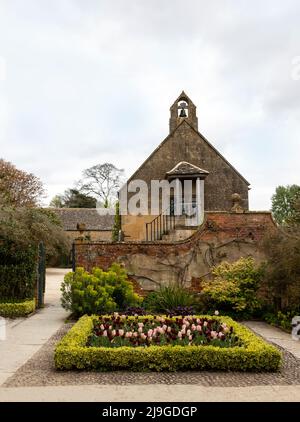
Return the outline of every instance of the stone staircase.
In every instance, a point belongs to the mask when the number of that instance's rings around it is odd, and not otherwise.
[[[168,232],[167,234],[163,234],[162,238],[161,240],[165,242],[171,242],[178,241],[186,239],[196,232],[197,228],[198,227],[187,225],[188,221],[185,216],[176,216],[175,219],[175,227]]]

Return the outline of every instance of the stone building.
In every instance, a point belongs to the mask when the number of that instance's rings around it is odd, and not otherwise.
[[[60,219],[64,230],[73,241],[77,240],[96,241],[112,241],[112,230],[114,222],[114,217],[111,215],[100,215],[95,208],[53,208],[52,210]]]
[[[178,283],[190,289],[197,291],[201,290],[201,281],[211,275],[211,267],[225,260],[231,262],[243,257],[251,256],[258,262],[265,258],[259,243],[268,232],[276,230],[276,226],[269,211],[248,211],[248,197],[249,183],[209,142],[198,130],[198,122],[195,105],[183,91],[170,108],[170,133],[130,178],[120,192],[120,199],[126,187],[125,211],[136,193],[127,189],[132,181],[141,180],[147,188],[148,201],[143,213],[130,214],[121,212],[121,227],[124,237],[123,241],[117,242],[97,241],[76,242],[74,250],[75,264],[90,270],[96,265],[106,270],[114,262],[118,262],[125,267],[136,288],[150,291],[171,283]],[[175,188],[167,194],[167,213],[162,196],[159,200],[158,214],[153,215],[151,190],[153,180],[174,182]],[[189,188],[190,200],[186,201],[186,180],[190,181]],[[189,209],[195,210],[195,215],[190,216]],[[178,203],[181,213],[175,213]]]
[[[138,179],[146,182],[150,193],[152,180],[172,180],[181,185],[183,208],[188,206],[196,208],[202,207],[204,211],[231,211],[234,198],[241,210],[248,210],[248,197],[249,183],[198,130],[198,122],[196,107],[188,96],[183,91],[170,108],[169,134],[158,146],[130,178],[127,183]],[[164,213],[168,214],[171,210],[160,208],[158,215],[150,214],[151,200],[149,195],[149,215],[122,215],[122,229],[126,240],[162,240],[183,239],[188,237],[194,232],[201,221],[188,219],[178,218],[171,222],[171,230],[158,230],[167,218]],[[186,180],[192,180],[192,187],[191,204],[184,204],[184,188]],[[170,199],[170,207],[172,207],[172,193]]]

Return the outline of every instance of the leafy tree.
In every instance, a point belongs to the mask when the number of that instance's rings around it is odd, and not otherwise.
[[[275,193],[272,197],[272,208],[271,208],[274,218],[278,224],[283,225],[294,225],[297,221],[300,222],[300,185],[295,185],[279,186],[277,187]]]
[[[51,200],[50,205],[51,207],[60,208],[96,208],[96,199],[81,192],[76,189],[69,189],[65,191],[63,195],[57,195]]]
[[[41,180],[32,174],[18,169],[11,163],[0,158],[0,205],[8,204],[17,207],[33,207],[38,205],[40,200],[44,193],[43,186]]]
[[[102,202],[103,207],[107,208],[116,201],[117,193],[121,186],[124,170],[119,169],[110,163],[105,163],[96,165],[84,170],[83,174],[83,178],[78,183],[78,189],[79,191],[88,195],[93,195],[101,204]]]
[[[46,209],[26,207],[0,207],[0,241],[7,242],[13,245],[18,250],[25,250],[31,247],[36,247],[41,240],[44,243],[48,256],[56,256],[62,253],[68,253],[70,249],[70,241],[65,233],[58,217],[51,211]]]

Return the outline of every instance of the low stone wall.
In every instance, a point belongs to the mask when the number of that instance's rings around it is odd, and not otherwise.
[[[243,256],[252,256],[258,261],[264,260],[264,256],[259,246],[259,242],[268,231],[276,230],[276,226],[269,212],[247,212],[242,214],[225,212],[207,212],[203,224],[195,234],[184,241],[168,243],[164,242],[123,242],[113,243],[104,242],[76,243],[75,248],[76,266],[82,266],[89,271],[96,265],[106,270],[114,261],[123,264],[131,278],[146,290],[154,290],[163,284],[178,282],[183,284],[187,287],[199,291],[201,278],[208,276],[213,265],[225,260],[234,261]]]

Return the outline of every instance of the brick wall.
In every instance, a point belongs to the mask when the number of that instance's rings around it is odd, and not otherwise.
[[[161,284],[173,282],[180,282],[185,283],[187,287],[197,290],[201,278],[209,273],[211,266],[224,260],[233,261],[242,256],[252,256],[258,261],[264,259],[258,243],[269,230],[277,230],[270,213],[264,212],[249,212],[241,214],[222,212],[207,212],[204,223],[195,235],[186,240],[174,243],[152,242],[126,242],[116,243],[108,242],[76,243],[75,250],[76,266],[82,266],[89,271],[96,265],[106,270],[113,262],[119,262],[126,267],[132,280],[134,280],[146,290],[154,290]]]

